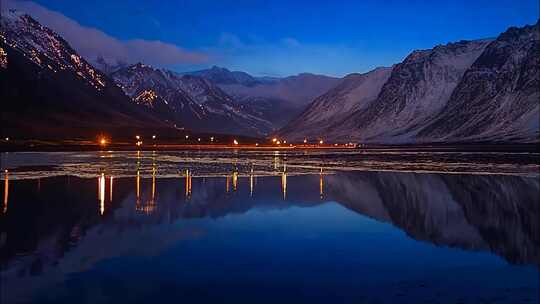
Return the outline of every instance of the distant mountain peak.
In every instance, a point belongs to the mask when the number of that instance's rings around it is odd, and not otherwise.
[[[214,83],[220,85],[229,85],[236,84],[240,85],[253,86],[261,83],[261,81],[256,78],[245,72],[237,71],[230,71],[229,69],[217,66],[215,65],[208,69],[190,72],[183,73],[181,74],[188,75],[192,75],[202,77],[209,80]]]
[[[217,86],[201,76],[189,74],[181,74],[165,69],[157,69],[143,64],[137,63],[113,73],[112,76],[117,83],[132,100],[138,104],[142,104],[160,113],[163,118],[198,131],[211,132],[215,131],[254,136],[266,135],[272,128],[271,123],[260,117],[254,111],[250,111],[235,101]]]
[[[229,69],[222,67],[214,65],[213,65],[210,70],[217,71],[228,72],[232,72]]]

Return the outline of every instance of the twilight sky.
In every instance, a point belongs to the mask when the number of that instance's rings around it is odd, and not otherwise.
[[[62,0],[38,0],[32,1],[6,0],[5,6],[17,8],[35,16],[38,20],[62,35],[85,57],[94,57],[100,54],[110,60],[118,59],[130,62],[139,61],[180,71],[199,69],[217,65],[236,70],[243,70],[258,76],[284,76],[306,72],[340,76],[354,72],[366,72],[377,66],[389,66],[400,61],[413,49],[423,49],[458,40],[494,37],[509,27],[535,23],[538,19],[539,0],[454,0],[450,1],[410,0],[292,1],[234,0],[163,0],[159,1],[121,0],[66,1]]]

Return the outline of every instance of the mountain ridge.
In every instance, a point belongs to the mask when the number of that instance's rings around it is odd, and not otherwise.
[[[51,30],[41,25],[30,16],[11,10],[2,13],[0,35],[0,53],[4,54],[0,71],[0,92],[3,108],[1,115],[2,125],[2,133],[6,136],[15,136],[21,138],[40,138],[96,136],[98,132],[106,132],[112,134],[127,134],[135,131],[170,130],[167,124],[133,104],[114,83],[111,79],[94,68],[83,58],[76,53],[64,39]]]
[[[210,132],[218,130],[234,134],[266,136],[272,129],[272,124],[249,109],[238,103],[209,80],[199,76],[179,74],[165,69],[158,69],[139,63],[118,70],[111,75],[115,82],[119,84],[123,91],[136,102],[151,108],[156,108],[164,119],[173,123],[178,126],[184,126],[197,131]]]
[[[432,49],[412,51],[401,63],[394,65],[390,76],[377,94],[377,98],[364,108],[360,106],[362,99],[356,99],[356,108],[346,118],[339,109],[324,113],[318,108],[321,98],[327,98],[326,104],[336,103],[331,107],[346,109],[351,107],[338,96],[346,95],[348,89],[337,87],[318,98],[300,115],[275,134],[288,140],[297,141],[307,137],[311,139],[319,138],[337,142],[355,142],[387,144],[485,142],[519,142],[524,143],[539,142],[540,115],[538,108],[540,82],[538,78],[540,62],[533,54],[538,54],[540,41],[537,24],[520,28],[512,27],[494,39],[465,40],[436,46]],[[326,120],[312,121],[311,117],[326,117]]]

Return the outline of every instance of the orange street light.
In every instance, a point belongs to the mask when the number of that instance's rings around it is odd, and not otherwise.
[[[307,143],[307,139],[304,139],[303,142],[305,145]]]
[[[153,135],[152,138],[153,139],[155,140],[156,139],[156,135]]]
[[[234,138],[233,143],[234,145],[238,145],[240,143],[235,139]]]
[[[322,145],[324,143],[323,140],[320,140],[319,143],[320,144]]]
[[[273,138],[272,141],[272,142],[276,143],[274,142],[277,142],[277,138]]]

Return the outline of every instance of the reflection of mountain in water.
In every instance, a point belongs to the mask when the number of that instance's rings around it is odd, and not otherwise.
[[[540,264],[540,225],[537,219],[540,218],[540,207],[539,203],[540,187],[538,179],[509,176],[481,175],[452,175],[368,172],[359,174],[354,173],[328,177],[327,184],[331,194],[338,202],[357,212],[379,220],[391,222],[415,239],[429,241],[433,244],[475,250],[488,250],[502,256],[510,262],[519,264],[523,263]]]
[[[96,262],[118,256],[135,255],[156,255],[180,240],[198,238],[205,235],[204,225],[190,225],[191,219],[214,218],[244,213],[255,208],[279,209],[294,206],[310,207],[329,201],[335,201],[358,213],[399,227],[413,238],[442,246],[493,252],[516,264],[540,264],[540,207],[538,198],[540,187],[538,179],[512,176],[448,175],[380,172],[353,172],[336,175],[284,176],[270,177],[239,177],[234,174],[220,178],[195,178],[183,177],[174,179],[136,178],[116,178],[112,186],[110,178],[98,179],[98,189],[96,197],[96,180],[61,177],[11,182],[7,212],[0,217],[0,254],[3,276],[14,278],[12,294],[24,294],[22,287],[36,287],[61,280],[65,274],[90,269]]]

